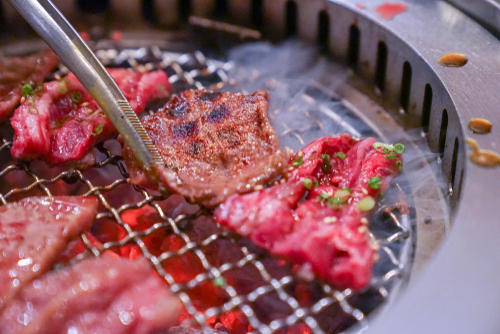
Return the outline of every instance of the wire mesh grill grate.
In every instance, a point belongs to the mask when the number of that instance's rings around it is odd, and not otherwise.
[[[373,280],[369,287],[359,293],[348,289],[339,291],[321,281],[299,278],[297,267],[282,259],[275,258],[247,241],[222,228],[210,219],[210,213],[199,209],[188,214],[180,214],[163,203],[170,200],[150,191],[131,184],[116,141],[111,140],[95,148],[96,162],[88,169],[50,167],[41,162],[14,162],[9,154],[11,142],[8,135],[2,135],[0,149],[0,201],[5,204],[18,198],[36,194],[51,196],[64,194],[97,196],[101,204],[94,229],[79,236],[86,249],[71,261],[77,261],[88,256],[99,256],[107,251],[117,251],[126,247],[133,248],[146,257],[157,272],[185,305],[185,321],[197,325],[215,324],[225,314],[235,311],[243,313],[254,331],[265,333],[284,331],[300,324],[317,333],[337,332],[357,324],[356,330],[362,331],[367,325],[366,315],[388,298],[393,287],[402,280],[408,263],[404,249],[410,240],[409,218],[387,205],[381,205],[373,217],[370,235],[379,245],[379,260],[375,266]],[[107,66],[130,66],[142,71],[160,67],[166,71],[175,91],[193,88],[219,89],[231,83],[227,70],[230,64],[206,58],[201,52],[186,54],[167,52],[154,47],[135,49],[100,49],[97,54]],[[131,224],[123,215],[146,208],[152,208],[148,212],[154,214],[154,221],[141,231]],[[94,240],[100,238],[99,228],[112,224],[122,232],[116,240]],[[178,246],[160,251],[151,246],[151,239],[156,240],[158,234]],[[201,302],[200,291],[215,291],[215,301]],[[279,135],[293,135],[300,138],[303,130],[286,128],[286,132]],[[188,261],[187,274],[175,270],[182,261]]]

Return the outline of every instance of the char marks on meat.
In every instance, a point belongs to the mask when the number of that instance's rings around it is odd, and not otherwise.
[[[31,334],[54,333],[77,333],[81,334],[106,333],[123,334],[127,333],[142,334],[158,333],[169,328],[177,319],[180,308],[179,300],[169,292],[168,287],[155,276],[146,260],[140,259],[133,261],[111,257],[102,257],[83,261],[71,267],[50,273],[26,286],[12,301],[0,316],[0,332],[4,334],[15,333]]]
[[[0,207],[0,308],[22,288],[26,283],[39,276],[49,269],[54,261],[70,239],[89,228],[95,217],[97,208],[97,199],[88,197],[62,197],[51,198],[43,197],[36,197],[26,198],[17,202],[10,203]]]
[[[374,200],[387,189],[391,180],[401,166],[401,156],[397,154],[387,154],[374,149],[375,138],[369,138],[359,141],[348,135],[341,135],[336,137],[326,137],[315,140],[297,153],[292,163],[294,167],[287,182],[261,191],[243,195],[233,195],[216,210],[215,215],[218,222],[248,237],[258,245],[276,254],[285,256],[299,263],[309,263],[317,274],[337,286],[361,289],[371,280],[371,271],[376,247],[369,238],[366,219]],[[371,179],[380,181],[372,187],[367,184]]]
[[[36,93],[25,100],[16,110],[11,120],[11,124],[15,132],[11,152],[12,156],[17,159],[25,159],[44,158],[51,163],[62,163],[82,159],[96,143],[108,138],[115,133],[114,127],[91,96],[72,73],[60,80],[45,83],[43,91]],[[110,73],[127,98],[135,112],[139,113],[143,111],[148,101],[156,98],[165,97],[171,89],[166,74],[162,71],[156,71],[148,73],[140,73],[125,69],[109,69]]]
[[[188,90],[174,97],[161,109],[156,114],[145,116],[142,120],[143,124],[162,156],[165,166],[160,172],[161,183],[171,190],[208,207],[212,207],[220,203],[232,194],[248,192],[258,185],[262,185],[285,172],[286,164],[286,156],[280,151],[277,140],[277,136],[267,117],[268,94],[261,90],[249,95],[226,92],[221,93],[198,90]],[[125,146],[124,153],[133,182],[148,186],[158,186],[149,184],[145,176],[135,162],[129,149]]]
[[[44,50],[30,56],[10,57],[0,58],[0,121],[5,120],[20,101],[22,94],[21,88],[25,84],[29,84],[34,87],[45,79],[59,63],[58,57],[50,50]]]

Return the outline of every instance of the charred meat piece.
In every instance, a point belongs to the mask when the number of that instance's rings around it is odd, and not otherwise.
[[[0,309],[27,283],[47,271],[70,239],[90,227],[96,214],[97,206],[97,199],[88,197],[32,197],[15,202],[0,206]]]
[[[13,333],[80,333],[119,333],[149,334],[168,329],[176,320],[180,307],[179,302],[152,272],[150,267],[144,259],[133,261],[118,258],[104,257],[85,260],[69,268],[50,273],[26,286],[11,302],[0,316],[0,332],[4,334]]]
[[[391,180],[401,166],[401,155],[391,152],[386,153],[374,148],[375,138],[369,138],[359,141],[348,135],[341,135],[336,137],[326,137],[315,140],[299,152],[291,162],[292,171],[287,182],[261,191],[249,194],[232,196],[216,210],[215,215],[217,221],[242,235],[247,236],[258,245],[276,254],[285,256],[299,263],[309,263],[318,275],[339,287],[360,289],[369,283],[376,245],[368,238],[367,217],[379,195],[387,189]]]
[[[45,79],[59,63],[58,57],[50,50],[44,50],[30,56],[10,57],[0,58],[0,122],[7,118],[15,107],[19,104],[22,94],[22,86],[27,84],[31,87],[35,87]]]
[[[11,152],[12,156],[17,159],[31,159],[43,157],[50,163],[62,163],[83,158],[96,143],[108,138],[115,133],[114,127],[93,99],[72,73],[60,80],[44,83],[43,89],[26,98],[16,110],[10,121],[15,132]],[[162,70],[148,73],[139,73],[124,69],[109,69],[110,73],[124,93],[137,114],[143,111],[148,101],[155,98],[165,97],[171,89],[166,75]]]
[[[161,171],[161,183],[169,189],[207,207],[212,207],[220,203],[232,194],[250,192],[256,185],[262,185],[284,172],[286,165],[286,158],[279,148],[276,134],[267,117],[268,94],[261,90],[249,95],[226,92],[220,93],[198,90],[188,90],[174,97],[161,109],[156,114],[147,116],[142,119],[144,126],[159,150],[165,164]],[[124,153],[133,182],[148,186],[147,178],[137,166],[129,149],[125,146]]]

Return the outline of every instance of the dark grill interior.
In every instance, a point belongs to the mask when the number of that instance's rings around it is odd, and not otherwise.
[[[117,142],[113,140],[99,146],[98,162],[90,170],[68,169],[39,170],[34,163],[13,162],[9,155],[10,137],[3,135],[0,150],[3,161],[0,171],[0,200],[4,203],[30,195],[58,195],[65,191],[64,184],[70,187],[72,195],[94,195],[100,200],[101,206],[97,221],[91,231],[81,235],[82,252],[70,261],[78,261],[87,256],[99,256],[109,250],[131,258],[143,254],[169,286],[181,299],[185,307],[183,319],[194,325],[213,325],[220,322],[235,332],[240,328],[251,328],[266,334],[278,330],[285,332],[309,329],[316,333],[340,331],[357,323],[362,327],[366,326],[365,316],[388,298],[392,289],[400,285],[410,265],[411,253],[410,233],[412,216],[401,212],[390,204],[396,199],[386,198],[374,214],[371,225],[371,236],[379,245],[379,259],[374,269],[374,278],[369,287],[358,294],[350,289],[338,291],[322,281],[301,278],[300,268],[283,259],[272,257],[265,251],[215,224],[207,211],[199,210],[192,214],[175,214],[165,202],[166,198],[130,184]],[[227,85],[230,78],[223,68],[224,62],[208,59],[200,52],[184,54],[164,52],[157,48],[112,50],[100,49],[98,53],[107,66],[161,66],[168,73],[175,92],[189,87],[217,89]],[[134,224],[134,218],[140,208],[149,207],[153,217],[146,225]],[[286,128],[284,135],[300,138],[309,130]],[[24,175],[24,184],[12,185],[11,172]],[[399,184],[395,185],[394,195],[404,193]]]

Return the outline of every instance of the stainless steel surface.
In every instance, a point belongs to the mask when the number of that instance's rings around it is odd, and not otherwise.
[[[380,333],[496,333],[500,326],[496,312],[500,309],[500,290],[498,286],[500,270],[496,259],[500,258],[500,226],[497,213],[500,194],[500,180],[497,169],[487,169],[476,166],[467,159],[464,138],[470,136],[477,140],[482,148],[500,150],[500,134],[495,129],[490,135],[480,136],[469,133],[466,126],[470,117],[483,117],[492,121],[495,127],[498,122],[500,57],[499,41],[478,23],[447,2],[436,0],[404,0],[409,10],[389,21],[380,18],[373,9],[384,0],[361,0],[357,1],[337,0],[299,0],[292,2],[281,0],[228,0],[227,7],[228,18],[239,23],[260,23],[269,36],[283,37],[294,20],[287,20],[287,7],[296,9],[295,27],[300,37],[311,40],[317,40],[321,11],[329,18],[327,45],[332,54],[343,61],[356,54],[358,61],[354,64],[360,75],[366,79],[367,87],[352,85],[389,109],[399,124],[407,128],[417,128],[428,122],[426,137],[432,150],[442,156],[442,169],[451,186],[445,195],[449,198],[453,225],[444,244],[437,253],[432,252],[432,259],[423,272],[412,276],[408,287],[397,300],[376,316],[369,332]],[[190,13],[210,17],[214,14],[216,0],[195,0],[191,1],[155,0],[146,2],[153,5],[155,15],[137,19],[143,2],[110,0],[108,10],[113,12],[115,19],[108,22],[109,16],[102,14],[82,14],[75,2],[60,0],[60,5],[72,16],[108,29],[123,29],[133,35],[135,29],[150,31],[153,35],[167,26],[175,26],[183,20],[187,3],[191,3]],[[438,65],[437,58],[447,52],[462,52],[468,56],[470,62],[463,68],[448,68]],[[418,216],[418,238],[425,234],[431,238],[439,229],[423,222],[425,216]],[[381,62],[377,61],[380,45],[386,45],[385,75],[377,79]],[[7,26],[19,26],[19,19],[8,7],[3,9]],[[402,87],[409,88],[407,112],[400,112]],[[384,88],[378,96],[374,84],[384,82]],[[429,253],[439,245],[438,241],[429,248]]]
[[[279,259],[273,259],[270,255],[215,224],[209,234],[199,237],[199,218],[207,220],[211,214],[201,211],[191,215],[168,215],[162,208],[163,197],[131,184],[115,141],[108,141],[96,151],[99,161],[89,170],[55,168],[47,173],[35,163],[13,162],[8,153],[11,138],[1,135],[0,156],[7,160],[0,167],[0,200],[5,203],[37,192],[51,196],[57,194],[58,184],[66,182],[79,185],[72,193],[97,196],[104,210],[98,214],[96,226],[111,220],[115,226],[121,226],[125,232],[119,239],[99,245],[93,244],[86,232],[80,236],[87,249],[75,260],[128,246],[138,247],[174,293],[179,296],[195,324],[204,325],[210,318],[235,310],[242,310],[254,329],[262,333],[268,333],[304,322],[317,334],[341,330],[356,323],[358,331],[368,326],[366,316],[394,294],[407,277],[413,257],[414,218],[412,214],[400,212],[389,197],[379,206],[373,216],[370,235],[379,245],[379,259],[374,268],[374,276],[369,286],[359,293],[349,289],[337,290],[321,281],[307,282],[293,274],[288,264]],[[166,69],[170,74],[170,81],[175,91],[193,87],[228,88],[233,79],[230,75],[231,64],[206,58],[199,50],[193,54],[162,51],[156,46],[120,50],[100,48],[96,53],[105,65],[122,64],[133,66],[138,63]],[[286,123],[285,111],[270,110],[275,126],[287,129],[279,134],[281,142],[290,136],[298,139],[296,148],[301,147],[302,137],[327,135],[332,126],[319,123],[317,118],[321,113],[316,107],[316,101],[311,95],[309,112],[304,116],[308,121],[298,127]],[[243,294],[240,284],[229,283],[221,288],[228,297],[219,304],[201,310],[194,306],[200,304],[195,295],[198,288],[208,289],[207,283],[238,272],[244,276],[243,283],[254,287]],[[143,207],[151,204],[159,219],[145,231],[139,231],[122,216],[130,210]],[[186,254],[191,256],[192,266],[201,266],[200,272],[188,280],[180,279],[167,263],[172,260],[177,260]],[[177,251],[164,251],[159,254],[148,245],[147,238],[163,232],[166,240],[174,236],[184,243]],[[237,258],[228,259],[226,255],[214,263],[214,247],[221,247],[220,254],[238,250]],[[297,285],[315,292],[309,302],[301,300]],[[405,194],[403,177],[392,188],[394,195]],[[12,176],[19,178],[24,175],[29,180],[21,187],[11,186]],[[339,102],[333,112],[346,117],[351,113]],[[360,121],[356,130],[369,135],[373,129]],[[339,122],[337,126],[340,132],[348,131]],[[104,180],[95,174],[107,176]]]
[[[500,37],[500,1],[496,0],[476,0],[472,1],[468,0],[447,0],[459,8],[463,10],[475,18],[479,20],[494,31]]]
[[[111,122],[122,136],[125,142],[129,145],[137,160],[146,171],[152,173],[155,165],[162,165],[162,160],[154,144],[142,125],[134,111],[117,85],[77,32],[55,6],[48,0],[10,0],[10,2],[57,54],[65,65],[71,70],[94,98]]]

